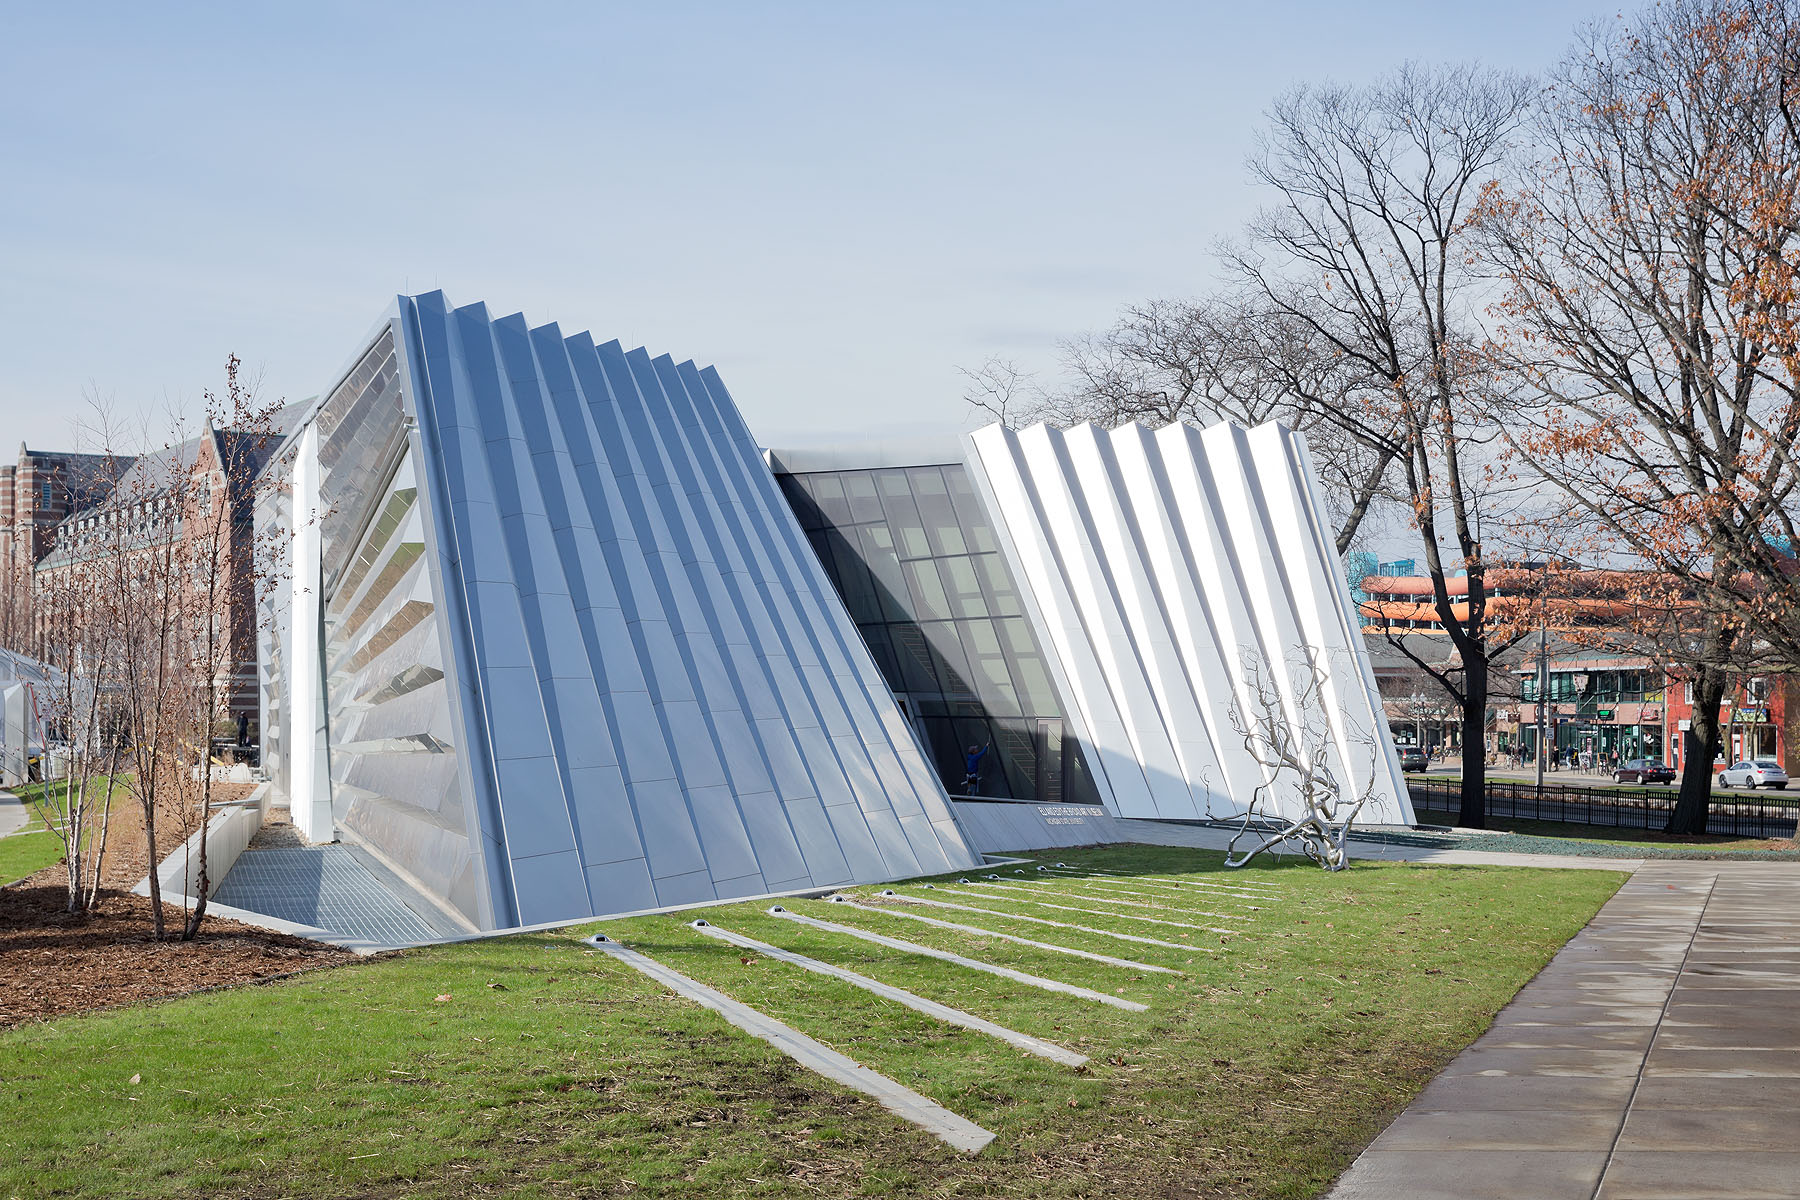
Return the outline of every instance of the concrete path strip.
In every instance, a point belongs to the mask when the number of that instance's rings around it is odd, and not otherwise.
[[[1242,931],[1228,928],[1213,927],[1113,911],[1073,907],[1035,898],[1036,894],[1019,889],[1008,889],[998,896],[993,892],[966,892],[951,888],[944,888],[950,894],[969,896],[992,900],[1007,900],[1060,910],[1188,929],[1224,934],[1237,934]],[[1003,888],[1005,885],[982,884],[990,888]],[[1106,902],[1091,897],[1094,902]]]
[[[983,883],[979,886],[1032,889],[1031,894],[1048,894],[1132,907],[1159,910],[1171,910],[1188,914],[1221,919],[1249,919],[1246,912],[1227,913],[1189,908],[1179,894],[1137,891],[1108,887],[1103,884],[1069,880],[1070,887],[1059,887],[1051,883]],[[1191,899],[1213,902],[1229,898],[1190,894]],[[1144,897],[1154,903],[1122,898],[1126,895]],[[1251,911],[1262,911],[1258,906],[1245,906]]]
[[[1047,868],[1048,871],[1066,874],[1081,874],[1108,878],[1118,881],[1158,882],[1181,886],[1204,886],[1231,889],[1253,889],[1280,890],[1282,885],[1270,881],[1250,879],[1227,872],[1217,881],[1198,880],[1187,877],[1175,877],[1119,871],[1110,869],[1073,866],[1059,863]]]
[[[1063,884],[1103,888],[1129,894],[1161,897],[1185,894],[1191,897],[1213,900],[1240,900],[1248,902],[1268,901],[1272,894],[1265,892],[1253,892],[1206,884],[1187,885],[1156,879],[1097,877],[1083,874],[1055,875],[1028,877],[1040,886]]]
[[[1046,990],[1074,996],[1134,1012],[1148,1011],[1148,1006],[1082,987],[1037,976],[903,940],[797,914],[777,905],[769,910],[772,915],[822,930],[853,937],[904,952],[930,957]]]
[[[1154,886],[1170,890],[1197,888],[1220,892],[1226,895],[1251,900],[1267,900],[1279,894],[1282,889],[1273,884],[1231,884],[1153,876],[1106,874],[1070,868],[1058,869],[1053,868],[1038,878],[1077,882],[1087,878],[1098,883],[1118,885],[1128,883]]]
[[[598,934],[586,942],[662,984],[678,994],[713,1011],[738,1028],[774,1046],[805,1067],[875,1099],[891,1113],[922,1128],[959,1151],[974,1154],[994,1139],[995,1135],[942,1106],[797,1031],[608,938]]]
[[[1083,958],[1127,969],[1158,973],[1181,973],[1175,969],[1037,941],[1006,933],[906,912],[892,906],[866,905],[856,903],[855,907],[925,923],[937,927],[999,939],[1035,948]],[[849,897],[836,896],[828,898],[832,903],[853,904]]]
[[[863,975],[721,928],[701,919],[689,923],[691,927],[708,936],[812,972],[833,977],[942,1021],[992,1036],[1028,1053],[1072,1067],[1081,1066],[1089,1060],[1086,1056],[1049,1042],[1016,1031]]]
[[[1152,899],[1162,905],[1167,905],[1197,901],[1211,903],[1241,903],[1246,911],[1264,911],[1264,906],[1253,902],[1267,897],[1219,891],[1170,890],[1158,891],[1118,886],[1105,882],[1077,879],[1064,880],[1068,885],[1113,895],[1127,895]],[[1241,913],[1206,913],[1211,915],[1229,918],[1241,916]]]
[[[925,905],[1084,932],[1119,940],[1191,952],[1216,953],[1218,948],[1176,943],[1149,937],[1129,934],[1046,918],[989,909],[897,893],[891,889],[884,889],[879,895],[913,904]],[[926,884],[919,886],[936,891],[934,885]]]

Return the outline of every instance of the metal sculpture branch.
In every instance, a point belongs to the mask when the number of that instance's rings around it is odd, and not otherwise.
[[[1258,656],[1246,651],[1247,705],[1242,697],[1232,705],[1232,722],[1251,757],[1263,768],[1263,777],[1243,817],[1243,824],[1227,845],[1226,867],[1242,867],[1258,855],[1288,844],[1327,870],[1344,870],[1350,861],[1346,843],[1355,819],[1375,794],[1375,741],[1366,731],[1355,731],[1351,744],[1370,750],[1369,785],[1360,793],[1351,792],[1332,765],[1335,747],[1327,716],[1327,676],[1318,651],[1308,647],[1291,660],[1289,697],[1262,669]],[[1285,814],[1277,796],[1290,793],[1296,802]],[[1240,850],[1239,843],[1249,837],[1255,844]]]

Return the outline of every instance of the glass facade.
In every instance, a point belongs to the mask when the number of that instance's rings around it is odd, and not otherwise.
[[[988,518],[962,464],[785,474],[779,477],[789,503],[951,795],[965,795],[966,749],[992,745],[980,764],[976,795],[1053,803],[1100,803],[1079,743],[1065,732],[1062,706]]]
[[[1613,668],[1588,667],[1555,668],[1549,672],[1547,701],[1554,707],[1550,714],[1551,748],[1559,761],[1590,761],[1597,766],[1638,758],[1661,759],[1666,757],[1661,712],[1652,720],[1640,722],[1637,708],[1623,709],[1627,705],[1661,705],[1666,699],[1658,672],[1635,667]],[[1527,757],[1536,755],[1537,728],[1533,721],[1525,721],[1519,735],[1521,753]],[[1521,676],[1521,699],[1526,706],[1535,705],[1539,698],[1539,681],[1535,673]]]

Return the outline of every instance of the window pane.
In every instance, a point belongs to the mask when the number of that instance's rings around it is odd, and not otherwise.
[[[840,476],[826,473],[806,477],[808,489],[825,523],[836,525],[851,524],[848,505]]]
[[[908,691],[890,642],[888,628],[880,624],[859,625],[859,632],[867,645],[890,690],[897,692]]]
[[[941,473],[937,467],[909,469],[908,478],[914,499],[931,544],[932,552],[939,555],[960,555],[966,552],[965,540]]]
[[[980,502],[966,468],[960,465],[943,467],[943,474],[954,509],[959,518],[969,550],[973,552],[985,552],[997,550],[997,545],[988,518]]]
[[[938,566],[953,614],[959,617],[982,617],[989,613],[976,570],[968,557],[938,559]]]
[[[908,583],[913,603],[913,616],[919,620],[935,620],[948,619],[953,613],[935,563],[930,559],[903,562],[901,565]]]
[[[975,700],[977,696],[974,680],[954,624],[947,621],[934,621],[921,626],[925,638],[934,652],[938,678],[944,694],[951,699]]]
[[[830,548],[830,557],[827,561],[834,564],[833,578],[853,618],[859,622],[879,621],[884,619],[884,613],[875,583],[857,551],[841,531],[834,529],[825,533],[825,540]]]
[[[997,635],[990,620],[957,621],[968,663],[975,676],[977,691],[990,713],[997,715],[1019,715],[1021,709]]]
[[[873,473],[865,471],[845,473],[843,480],[851,519],[858,523],[883,520],[884,516]]]
[[[856,529],[864,560],[878,589],[883,613],[889,620],[907,620],[911,618],[909,592],[901,565],[893,550],[891,535],[884,525],[865,525]]]
[[[1064,799],[1070,803],[1099,805],[1101,801],[1096,782],[1083,754],[1079,741],[1070,737],[1066,743],[1067,753],[1065,761],[1064,786]]]
[[[942,691],[937,678],[933,655],[921,630],[916,625],[896,624],[887,628],[905,691],[930,695]]]
[[[777,477],[786,498],[802,528],[809,531],[822,527],[823,517],[804,485],[804,477],[783,475]]]
[[[980,576],[989,610],[994,616],[1010,616],[1022,614],[1022,608],[1005,563],[998,553],[976,555],[969,560]]]
[[[996,752],[1000,753],[1006,786],[1004,794],[1011,798],[1030,799],[1035,798],[1037,765],[1035,721],[1008,719],[993,721]],[[984,773],[984,793],[1001,794],[989,788]]]
[[[946,717],[926,717],[922,719],[928,743],[928,753],[944,787],[953,794],[959,794],[964,771],[963,746],[954,722]]]
[[[1025,712],[1043,716],[1056,716],[1061,711],[1056,692],[1027,623],[1023,618],[1009,618],[996,623],[999,627],[1011,674]]]
[[[931,553],[930,544],[921,521],[904,471],[876,471],[876,482],[881,494],[886,519],[893,535],[897,552],[902,559],[925,557]]]

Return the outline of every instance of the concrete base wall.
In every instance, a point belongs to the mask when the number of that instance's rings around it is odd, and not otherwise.
[[[1124,842],[1141,840],[1126,833],[1121,823],[1099,806],[1042,804],[1002,801],[953,799],[957,820],[976,849],[984,853]]]
[[[207,862],[211,889],[214,893],[263,823],[272,800],[272,786],[265,782],[243,801],[215,810],[207,831]],[[196,833],[163,860],[157,868],[163,899],[170,903],[185,903],[191,899],[198,882],[200,834]],[[147,878],[132,890],[139,895],[149,895],[149,882]]]

